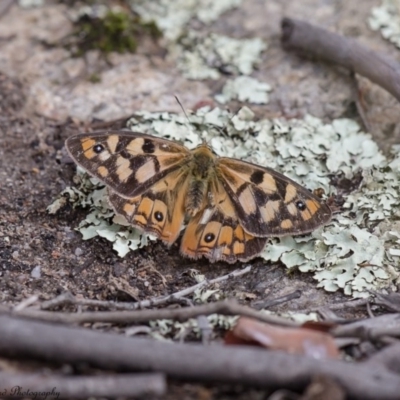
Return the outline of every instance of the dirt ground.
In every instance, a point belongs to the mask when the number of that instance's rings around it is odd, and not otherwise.
[[[52,299],[67,290],[79,298],[122,301],[140,300],[171,293],[195,283],[187,271],[194,267],[211,280],[241,266],[182,259],[175,244],[169,249],[159,243],[129,254],[123,259],[119,258],[106,240],[100,238],[84,241],[74,229],[85,215],[85,211],[66,206],[57,215],[48,215],[46,208],[66,186],[71,185],[75,167],[63,148],[65,139],[80,127],[93,121],[107,121],[128,116],[138,110],[164,110],[181,112],[173,96],[177,94],[187,109],[219,92],[221,82],[185,80],[165,53],[162,46],[146,40],[140,43],[137,54],[112,55],[108,64],[102,65],[99,83],[91,83],[87,78],[100,59],[93,53],[85,63],[80,59],[71,59],[65,50],[43,46],[43,40],[64,36],[72,27],[65,15],[66,5],[48,1],[44,7],[22,9],[15,4],[0,16],[0,282],[1,303],[17,304],[36,294],[40,301]],[[284,51],[280,45],[280,19],[285,16],[300,18],[353,38],[373,49],[398,57],[397,50],[368,28],[366,21],[372,7],[380,3],[376,0],[368,0],[361,2],[302,0],[277,1],[247,0],[237,9],[229,12],[206,29],[236,37],[262,37],[270,45],[254,75],[274,86],[269,105],[252,107],[262,117],[300,117],[308,113],[329,121],[340,116],[359,119],[355,105],[355,91],[352,79],[347,71],[316,61],[312,61]],[[268,265],[259,258],[250,262],[254,269],[244,277],[221,284],[223,291],[245,303],[277,298],[300,290],[302,295],[295,300],[271,307],[272,311],[296,311],[347,300],[342,293],[328,293],[318,288],[311,276],[294,271],[290,273],[278,265]],[[399,142],[400,107],[391,96],[365,79],[360,79],[359,83],[368,120],[373,128],[371,133],[382,148],[387,151],[389,144]],[[170,383],[167,399],[267,399],[265,391],[189,384]],[[337,314],[347,318],[364,316],[350,309]],[[129,294],[120,287],[126,283],[134,290]]]

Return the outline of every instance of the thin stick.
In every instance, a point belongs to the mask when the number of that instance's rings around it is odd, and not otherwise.
[[[293,355],[278,351],[267,351],[245,346],[208,346],[189,344],[176,344],[148,339],[132,338],[80,328],[66,327],[34,321],[25,320],[2,315],[0,319],[0,356],[7,357],[39,360],[77,365],[84,363],[98,368],[131,371],[160,371],[172,378],[205,382],[220,382],[235,385],[241,384],[271,389],[284,388],[303,390],[315,375],[327,375],[337,381],[345,390],[349,398],[367,400],[398,400],[400,391],[400,380],[398,375],[389,371],[383,365],[375,365],[373,369],[367,364],[356,364],[335,360],[318,360],[307,356]],[[395,352],[400,355],[400,345]]]
[[[366,362],[372,368],[383,365],[390,370],[395,372],[400,373],[400,344],[398,340],[397,343],[388,346],[382,350],[372,355]]]
[[[400,312],[400,294],[398,293],[391,293],[387,295],[386,295],[382,293],[374,292],[370,292],[375,296],[374,300],[374,304],[384,307],[388,310],[391,311],[396,312]]]
[[[297,19],[284,18],[282,21],[282,45],[287,49],[302,51],[319,58],[342,66],[356,73],[364,76],[385,89],[400,101],[400,65],[396,60],[367,48],[353,40],[328,31],[319,27]]]
[[[369,120],[365,111],[365,108],[363,98],[363,94],[359,86],[359,81],[357,78],[355,73],[353,72],[350,77],[353,88],[353,94],[356,107],[358,114],[359,114],[362,125],[363,130],[367,132],[372,132],[371,124]]]
[[[58,298],[42,303],[41,309],[45,310],[54,308],[63,305],[68,305],[91,306],[108,308],[120,310],[135,310],[157,306],[175,301],[192,293],[201,288],[230,279],[245,275],[251,271],[251,266],[247,266],[246,268],[235,270],[228,274],[211,280],[205,280],[195,285],[169,295],[156,297],[138,302],[130,303],[119,303],[111,301],[106,301],[86,299],[77,299],[70,294],[61,294]]]
[[[297,290],[284,296],[279,297],[277,298],[260,301],[255,302],[251,305],[257,309],[263,309],[268,308],[296,299],[300,298],[302,294],[300,290]]]
[[[236,315],[245,316],[265,322],[283,326],[288,326],[295,327],[301,324],[287,319],[272,315],[267,314],[239,304],[234,300],[225,300],[217,302],[196,306],[177,309],[159,309],[145,310],[111,311],[86,312],[78,313],[52,312],[41,311],[36,309],[25,309],[18,311],[12,311],[8,308],[0,307],[0,314],[12,314],[20,317],[67,324],[74,324],[93,323],[97,322],[126,324],[141,323],[159,319],[169,319],[182,321],[204,315],[218,314],[235,316]]]
[[[126,397],[149,396],[154,395],[159,396],[165,394],[166,388],[166,383],[164,375],[157,373],[126,374],[122,375],[68,377],[53,375],[25,374],[20,373],[0,372],[0,385],[2,396],[7,395],[9,399],[16,398],[32,398],[35,393],[42,395],[37,395],[37,398],[56,399],[61,398],[74,399],[72,398],[109,397],[115,398],[122,397]]]
[[[26,299],[25,299],[18,304],[14,307],[15,311],[19,311],[23,309],[28,307],[38,301],[39,297],[38,295],[33,295]]]
[[[344,302],[332,304],[327,304],[323,306],[322,308],[328,309],[333,311],[338,310],[342,310],[346,308],[354,308],[361,307],[367,305],[370,301],[370,299],[366,298],[360,298],[362,299],[351,300]],[[321,307],[317,307],[313,308],[298,310],[293,310],[299,313],[303,313],[307,314],[311,312],[319,312],[321,308]]]
[[[400,313],[395,314],[386,314],[353,322],[345,325],[338,326],[332,329],[331,332],[335,337],[356,337],[365,340],[380,340],[380,338],[389,336],[396,337],[400,337]]]

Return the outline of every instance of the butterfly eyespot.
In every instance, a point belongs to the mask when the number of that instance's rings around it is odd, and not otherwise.
[[[104,149],[104,146],[100,144],[98,144],[93,147],[93,151],[97,154],[101,153]]]
[[[301,200],[300,200],[295,203],[297,208],[301,211],[304,211],[306,208],[306,204]]]
[[[212,233],[209,233],[205,236],[204,240],[206,243],[210,243],[210,242],[214,241],[215,237],[216,236]]]
[[[159,211],[156,211],[154,214],[155,219],[159,222],[162,222],[164,218],[163,214]]]

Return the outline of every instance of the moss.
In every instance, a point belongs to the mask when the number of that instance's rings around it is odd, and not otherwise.
[[[120,53],[135,52],[140,38],[146,35],[156,39],[162,35],[155,23],[143,23],[139,17],[120,11],[117,12],[109,10],[104,17],[95,17],[85,14],[78,19],[74,24],[75,28],[73,33],[65,45],[71,52],[73,56],[83,56],[87,51],[94,50],[99,50],[106,55],[114,51]]]
[[[94,83],[99,83],[101,80],[101,78],[99,74],[95,73],[91,74],[88,78],[89,82]]]

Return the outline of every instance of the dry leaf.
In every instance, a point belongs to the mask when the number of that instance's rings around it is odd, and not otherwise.
[[[293,354],[303,354],[317,359],[332,358],[338,358],[339,353],[332,336],[327,333],[306,328],[295,328],[279,327],[248,318],[240,317],[233,330],[228,333],[225,339],[225,344],[243,344],[263,346],[269,349],[286,351]]]

